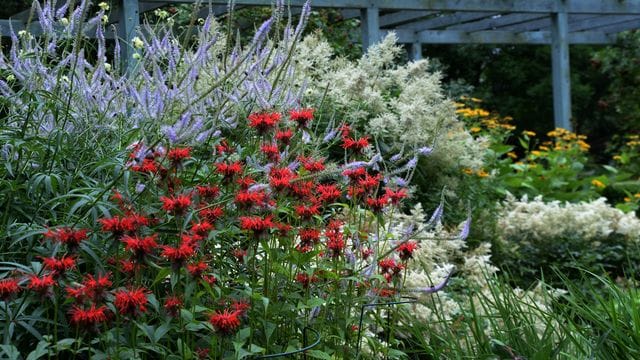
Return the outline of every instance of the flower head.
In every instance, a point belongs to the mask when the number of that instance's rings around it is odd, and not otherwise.
[[[223,334],[228,335],[233,333],[237,330],[241,323],[239,317],[240,313],[237,311],[231,311],[227,309],[223,311],[217,311],[211,315],[210,319],[210,323],[214,326],[215,330]]]
[[[134,289],[126,289],[118,290],[115,295],[114,305],[120,314],[127,315],[136,315],[147,312],[148,301],[147,296],[148,290],[141,288],[136,288]]]
[[[71,317],[70,322],[75,325],[84,329],[95,329],[99,325],[108,321],[110,314],[108,308],[104,305],[97,308],[95,304],[91,304],[91,306],[87,309],[81,307],[77,305],[73,305],[69,313]]]
[[[297,123],[299,128],[307,128],[308,124],[313,118],[314,109],[310,108],[304,108],[297,110],[292,110],[289,112],[291,120]]]
[[[275,127],[280,120],[281,116],[279,113],[253,113],[249,115],[249,126],[257,130],[259,134],[263,134],[275,128]]]
[[[20,288],[17,280],[12,278],[7,278],[9,279],[4,279],[0,280],[0,299],[6,301],[15,295],[20,291]]]

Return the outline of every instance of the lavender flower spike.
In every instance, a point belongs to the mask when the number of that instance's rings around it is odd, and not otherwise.
[[[426,147],[422,147],[418,149],[417,150],[418,154],[421,155],[425,156],[430,154],[433,152],[433,148],[424,146]]]
[[[252,41],[252,44],[256,44],[261,41],[264,36],[268,33],[275,18],[271,17],[261,25],[257,32],[256,32]]]
[[[470,232],[471,218],[471,214],[469,214],[467,219],[464,224],[460,234],[459,235],[460,240],[465,240],[468,236]]]
[[[450,279],[454,272],[455,271],[451,271],[442,282],[432,287],[426,287],[406,290],[406,291],[411,292],[419,292],[425,294],[432,294],[437,292],[443,289],[448,283]]]

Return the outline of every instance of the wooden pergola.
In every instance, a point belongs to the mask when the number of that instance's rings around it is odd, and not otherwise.
[[[569,44],[610,44],[615,42],[616,34],[622,31],[640,28],[640,0],[312,0],[313,8],[331,8],[340,9],[346,18],[361,18],[363,44],[367,47],[377,42],[389,31],[395,31],[401,43],[411,44],[411,58],[418,59],[422,57],[422,44],[529,44],[550,45],[552,50],[552,71],[554,106],[554,119],[556,127],[571,128],[571,96],[569,54]],[[112,0],[111,19],[118,30],[118,40],[128,43],[140,25],[140,14],[166,5],[180,3],[201,4],[202,16],[209,12],[219,15],[226,13],[228,0]],[[25,11],[5,20],[0,20],[0,29],[3,35],[8,35],[10,26],[16,31],[27,29],[34,33],[38,32],[38,23],[27,24],[31,12]],[[233,0],[237,6],[272,6],[276,0]],[[283,0],[294,12],[304,5],[305,0]],[[122,55],[129,56],[133,53],[128,51]]]

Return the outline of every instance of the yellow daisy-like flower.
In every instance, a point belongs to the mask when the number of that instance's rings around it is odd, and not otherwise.
[[[466,168],[462,170],[462,172],[468,175],[472,175],[473,174],[473,170],[469,168]]]
[[[98,5],[98,7],[104,11],[108,11],[110,8],[109,4],[105,2],[100,2]]]
[[[598,188],[604,188],[607,186],[604,183],[599,180],[595,179],[594,178],[591,182],[592,185]]]
[[[618,155],[614,155],[613,158],[613,160],[618,161],[622,161],[622,156]]]
[[[531,154],[535,156],[541,156],[541,152],[537,150],[533,150],[532,152],[531,150]]]
[[[489,176],[489,172],[488,174],[484,169],[481,169],[477,171],[476,174],[479,177],[484,178]]]
[[[517,157],[517,154],[514,152],[508,152],[506,155],[511,158],[514,159],[518,158]]]
[[[630,202],[631,200],[631,198],[629,197],[625,197],[624,200],[626,202]]]
[[[478,127],[474,127],[470,128],[470,131],[473,133],[477,133],[481,131],[482,129]]]
[[[523,134],[527,136],[532,137],[536,136],[536,133],[532,131],[529,131],[525,130],[524,132],[523,130]]]

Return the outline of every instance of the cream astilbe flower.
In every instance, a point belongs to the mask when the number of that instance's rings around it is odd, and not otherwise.
[[[441,74],[429,70],[429,63],[426,59],[398,66],[395,61],[403,50],[398,44],[396,35],[391,33],[379,43],[370,47],[365,55],[356,62],[340,59],[331,60],[334,56],[328,44],[316,34],[306,37],[298,47],[294,57],[298,73],[309,85],[305,94],[306,100],[318,102],[326,97],[330,99],[336,115],[341,119],[373,130],[374,135],[383,139],[386,145],[397,151],[403,150],[407,153],[423,146],[434,147],[429,166],[437,168],[439,173],[444,170],[463,166],[475,169],[481,169],[487,143],[485,139],[474,139],[466,130],[455,114],[453,103],[446,98],[441,86]]]
[[[625,213],[607,204],[605,197],[590,202],[570,203],[562,203],[558,201],[544,202],[540,195],[531,201],[525,196],[520,200],[509,194],[501,206],[498,223],[499,235],[505,239],[518,239],[541,240],[565,237],[579,237],[587,241],[603,239],[613,234],[623,235],[631,240],[637,241],[640,235],[640,220],[632,213]]]

